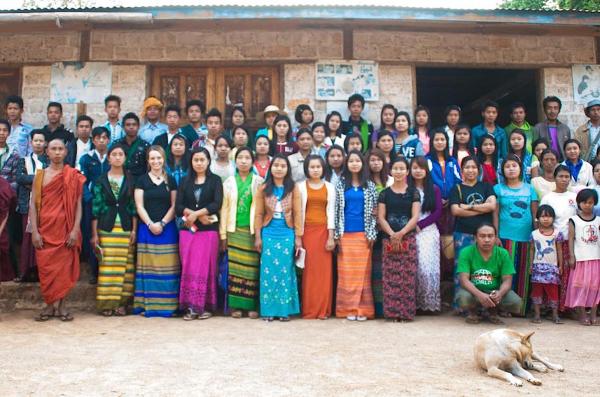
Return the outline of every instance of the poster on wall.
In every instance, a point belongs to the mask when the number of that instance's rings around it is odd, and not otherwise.
[[[572,77],[574,88],[574,101],[578,104],[586,105],[590,101],[596,99],[600,99],[600,65],[572,65]]]
[[[316,100],[346,100],[351,94],[358,93],[364,97],[366,101],[377,101],[379,97],[378,65],[372,61],[321,61],[316,64]]]
[[[111,93],[112,79],[112,68],[110,63],[106,62],[89,62],[85,63],[77,62],[61,62],[52,64],[51,71],[51,100],[63,103],[76,103],[83,102],[87,104],[98,104],[103,103],[105,97]]]

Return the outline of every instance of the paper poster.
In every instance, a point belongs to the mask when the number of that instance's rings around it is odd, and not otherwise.
[[[572,73],[574,89],[574,101],[578,104],[586,105],[590,101],[596,99],[600,99],[600,65],[572,65]]]
[[[87,104],[100,104],[104,102],[104,98],[111,93],[112,83],[112,68],[110,63],[106,62],[89,62],[85,63],[77,62],[64,62],[53,64],[51,68],[51,100],[63,103],[76,103],[83,102]]]
[[[379,96],[378,65],[372,61],[321,61],[316,64],[316,100],[346,100],[351,95],[355,93],[361,94],[367,101],[377,101]]]

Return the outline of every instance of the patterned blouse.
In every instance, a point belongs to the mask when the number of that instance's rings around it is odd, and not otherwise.
[[[376,218],[374,214],[374,210],[377,204],[377,191],[375,185],[372,181],[368,181],[367,186],[364,190],[364,217],[365,235],[368,240],[373,241],[377,238]],[[342,237],[344,233],[345,217],[344,213],[345,201],[344,193],[345,191],[345,182],[344,178],[340,178],[335,187],[336,196],[335,211],[336,216],[335,221],[335,229],[334,238],[338,239]]]

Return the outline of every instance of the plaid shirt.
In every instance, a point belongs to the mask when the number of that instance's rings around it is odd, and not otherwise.
[[[11,187],[15,192],[17,188],[16,178],[16,174],[18,161],[20,157],[17,148],[13,148],[12,152],[7,153],[8,157],[0,170],[0,176],[7,180],[11,186]]]

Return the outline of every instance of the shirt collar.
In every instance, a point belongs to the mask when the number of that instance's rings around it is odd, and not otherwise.
[[[93,152],[102,164],[106,159],[107,157],[107,154],[106,154],[102,157],[96,148],[95,150],[94,148]]]

